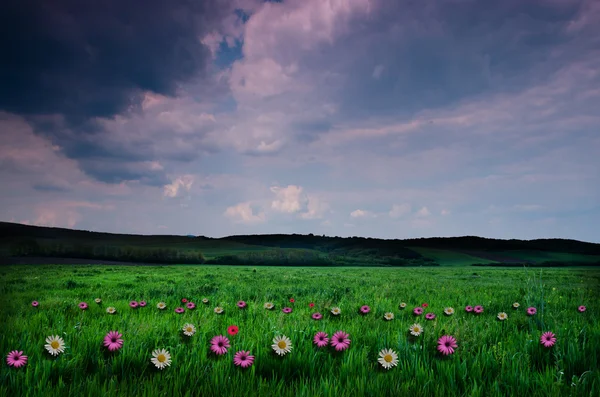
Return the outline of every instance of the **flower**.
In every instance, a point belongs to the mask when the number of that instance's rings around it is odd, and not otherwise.
[[[423,309],[420,307],[416,307],[413,309],[413,313],[418,316],[419,314],[420,316],[423,312]]]
[[[429,312],[429,313],[426,314],[425,317],[427,320],[432,320],[436,318],[434,317],[436,317],[434,313]]]
[[[437,350],[441,352],[444,355],[449,355],[454,353],[454,349],[457,348],[457,344],[455,338],[449,335],[445,335],[440,338],[439,337],[438,343]]]
[[[63,339],[57,335],[55,336],[50,336],[46,338],[46,345],[44,346],[48,352],[52,355],[56,356],[60,353],[64,353],[64,349],[65,343]]]
[[[122,334],[121,334],[117,331],[110,331],[104,338],[103,343],[105,347],[107,347],[109,351],[114,351],[118,350],[122,347],[123,343]]]
[[[250,351],[238,351],[234,356],[233,361],[236,366],[241,366],[242,368],[246,368],[252,365],[254,360],[254,356],[250,355]]]
[[[133,308],[137,308],[138,306],[138,302],[136,301],[130,301],[129,304],[130,307]]]
[[[465,308],[466,313],[467,312],[471,312],[473,311],[473,307],[469,305],[468,304]]]
[[[214,308],[214,312],[217,314],[222,314],[224,311],[225,310],[221,307],[218,306]]]
[[[379,352],[379,356],[378,361],[384,368],[389,370],[392,367],[397,365],[398,361],[398,356],[396,352],[395,352],[391,349],[384,349]]]
[[[192,336],[195,334],[196,330],[195,326],[192,324],[191,324],[188,323],[183,326],[182,330],[185,336]]]
[[[421,307],[422,306],[424,308],[428,307],[428,303],[422,303]]]
[[[227,331],[229,335],[235,335],[239,332],[239,328],[235,325],[232,325],[228,327]]]
[[[106,311],[108,314],[112,314],[116,313],[116,308],[112,307],[108,307],[106,310]]]
[[[272,310],[274,308],[274,304],[271,302],[267,302],[264,304],[264,308],[268,310]]]
[[[527,313],[530,317],[531,316],[535,315],[537,311],[535,307],[530,307],[527,309]]]
[[[6,360],[8,365],[10,366],[14,366],[16,368],[26,365],[28,356],[23,355],[23,351],[19,351],[15,350],[9,353]]]
[[[518,309],[520,305],[518,302],[514,302],[512,305],[512,306],[514,309]]]
[[[366,314],[370,312],[370,307],[368,305],[364,305],[360,308],[360,311],[362,314]]]
[[[147,302],[145,301],[140,301],[139,304],[140,307],[145,307],[147,304]]]
[[[78,303],[80,304],[78,305],[81,310],[86,310],[88,308],[88,304],[85,302],[80,302],[82,303]]]
[[[196,305],[192,302],[188,302],[186,305],[187,309],[191,310],[195,309]]]
[[[157,349],[152,352],[152,356],[151,361],[157,368],[161,370],[167,366],[170,366],[171,362],[171,357],[169,353],[169,352],[164,349]]]
[[[160,302],[157,304],[157,308],[160,310],[164,310],[166,308],[166,304],[164,302]]]
[[[241,309],[245,308],[247,305],[245,301],[240,300],[240,301],[237,302],[237,306]]]
[[[181,301],[183,303],[187,303],[188,302],[186,298],[182,298]]]
[[[278,336],[273,339],[272,349],[279,355],[282,356],[290,352],[292,348],[292,344],[289,338],[284,335],[282,336]]]
[[[474,313],[479,314],[483,313],[484,310],[482,306],[480,305],[473,307],[473,309]]]
[[[503,321],[507,319],[508,317],[506,313],[504,312],[500,312],[499,314],[498,312],[497,318],[501,321]]]
[[[31,307],[37,307],[39,306],[39,302],[37,301],[32,301],[31,305],[33,306]]]
[[[313,313],[312,315],[312,319],[317,320],[323,319],[321,318],[323,317],[321,313],[317,312],[318,313]]]
[[[586,307],[582,305],[578,307],[578,311],[582,313],[586,311]]]
[[[180,314],[184,313],[185,310],[181,307],[179,307],[175,309],[175,313]]]
[[[202,301],[204,304],[208,304],[209,303],[209,299],[207,298],[203,298]]]
[[[416,323],[412,325],[411,326],[409,329],[410,333],[414,336],[419,336],[423,331],[423,327],[419,324]]]
[[[99,304],[103,301],[99,298],[96,298],[94,299],[95,303]]]
[[[405,309],[407,305],[405,302],[403,302],[399,304],[399,309]]]
[[[555,334],[551,332],[546,332],[540,337],[540,342],[544,347],[549,348],[555,345],[556,339]]]
[[[384,319],[389,321],[394,319],[394,314],[391,312],[386,312],[384,315]]]
[[[342,331],[338,331],[333,335],[331,340],[331,344],[335,349],[337,351],[341,351],[346,350],[349,346],[351,342],[351,341],[348,334]]]
[[[284,314],[285,313],[288,314],[292,312],[292,308],[288,307],[284,307],[282,310]]]
[[[341,309],[338,307],[334,307],[331,309],[331,313],[336,316],[341,314]]]
[[[329,342],[328,334],[324,332],[319,332],[314,336],[313,340],[314,344],[315,344],[320,348],[327,346]]]
[[[447,307],[444,309],[444,313],[449,316],[453,315],[455,311],[452,307]]]
[[[316,305],[315,304],[311,302],[311,304],[310,302],[308,306],[310,307],[308,308],[312,308]]]
[[[227,349],[230,347],[230,343],[228,338],[222,335],[218,335],[218,336],[213,337],[210,342],[211,346],[210,349],[217,355],[223,355],[227,353]]]
[[[291,303],[295,303],[295,299],[294,298],[290,298],[289,301]]]

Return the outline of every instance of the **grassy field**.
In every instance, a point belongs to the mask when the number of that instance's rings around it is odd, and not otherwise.
[[[600,268],[535,270],[491,268],[260,268],[208,266],[157,266],[139,267],[46,265],[0,267],[0,315],[2,319],[0,349],[4,355],[13,350],[23,350],[30,360],[24,368],[7,367],[5,358],[0,368],[0,396],[102,395],[143,396],[384,396],[488,396],[505,395],[550,396],[600,396],[600,327],[598,303]],[[340,329],[349,333],[352,343],[344,353],[314,347],[311,337],[320,330],[331,335]],[[234,324],[239,326],[239,334],[229,337],[232,347],[226,355],[218,358],[209,351],[209,340]],[[442,358],[435,348],[437,339],[446,333],[455,336],[459,345],[454,355]],[[123,333],[124,347],[114,355],[102,347],[102,338],[112,329]],[[61,335],[67,344],[66,352],[53,359],[43,348],[48,335]],[[288,335],[294,348],[287,356],[276,356],[269,345],[275,335]],[[377,363],[378,353],[382,348],[393,348],[399,355],[398,366],[386,371]],[[172,365],[159,372],[150,361],[152,350],[165,347],[172,356]],[[245,370],[232,364],[235,351],[249,349],[256,358],[253,366]],[[437,317],[432,321],[412,315],[412,308],[427,302]],[[556,333],[557,344],[549,350],[540,345],[539,338],[545,330]],[[193,300],[199,307],[179,315],[174,312],[182,297]],[[416,338],[408,336],[408,327],[416,321],[424,326],[424,333]],[[197,333],[186,341],[180,330],[186,322],[197,326]],[[486,311],[480,315],[464,313],[464,305],[483,305]],[[148,300],[148,307],[130,309],[129,300]],[[328,311],[333,306],[339,306],[343,314],[334,318]],[[531,318],[524,313],[528,306],[535,306],[539,312]],[[361,305],[370,305],[371,313],[363,316],[357,312]],[[454,316],[444,316],[443,309],[449,305],[456,309]],[[495,318],[501,310],[510,316],[502,323]],[[310,318],[315,310],[325,315],[319,322]],[[249,306],[243,310],[236,308],[237,300],[245,300]],[[160,300],[167,303],[167,310],[159,311],[155,306]],[[392,311],[396,319],[385,322],[383,313]],[[267,300],[276,304],[271,312],[262,307]],[[115,306],[118,312],[112,316],[105,312],[107,306]],[[212,311],[217,304],[226,310],[221,316]],[[77,307],[82,300],[90,305],[84,312]],[[284,306],[294,307],[292,314],[281,313]],[[578,305],[588,306],[584,314],[577,311]],[[405,310],[398,309],[400,301],[409,304]],[[522,305],[518,310],[511,309],[515,300]],[[207,306],[200,303],[204,296],[211,301]],[[32,300],[41,302],[38,308],[31,307]],[[100,305],[93,302],[96,297],[103,299]]]
[[[413,250],[425,257],[433,259],[442,266],[467,266],[480,263],[498,263],[495,261],[486,259],[459,252],[441,249],[420,247],[409,247]]]

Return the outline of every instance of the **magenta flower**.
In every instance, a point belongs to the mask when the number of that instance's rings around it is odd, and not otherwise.
[[[210,342],[211,346],[210,349],[217,355],[223,355],[227,353],[227,349],[231,346],[230,345],[228,338],[222,335],[218,335],[218,336],[213,337]]]
[[[366,314],[370,312],[370,307],[368,305],[364,305],[360,308],[360,311],[362,314]]]
[[[449,335],[445,335],[440,338],[439,337],[438,343],[437,350],[441,352],[444,355],[449,355],[454,353],[454,349],[457,348],[457,344],[455,338]]]
[[[14,350],[9,353],[6,360],[8,365],[10,366],[14,366],[16,368],[26,365],[28,357],[23,354],[23,351],[18,351]]]
[[[185,310],[181,307],[179,307],[175,309],[175,313],[180,314],[184,313]]]
[[[139,304],[140,307],[145,307],[147,304],[147,302],[145,301],[140,301]]]
[[[107,347],[109,351],[114,351],[118,350],[122,347],[123,343],[122,334],[121,334],[117,331],[110,331],[104,338],[104,339],[103,343],[105,347]]]
[[[188,302],[186,305],[186,307],[190,310],[191,310],[195,309],[196,305],[192,302]]]
[[[342,351],[348,348],[351,342],[351,341],[348,334],[342,331],[337,331],[333,336],[331,340],[331,344],[335,349],[337,351]]]
[[[133,308],[137,308],[138,306],[138,302],[136,301],[130,301],[129,304],[130,307]]]
[[[34,307],[38,307],[39,306],[39,302],[37,301],[32,301],[31,305]]]
[[[319,320],[323,318],[322,314],[317,312],[318,313],[314,313],[313,312],[312,317],[314,320]]]
[[[318,332],[314,337],[313,342],[320,348],[327,346],[329,342],[328,334],[327,334],[323,332]]]
[[[536,314],[537,313],[537,309],[534,307],[529,307],[527,310],[527,314],[530,316],[532,316]]]
[[[555,335],[551,332],[547,332],[541,335],[540,342],[544,347],[549,348],[555,345],[556,339]]]
[[[432,320],[436,318],[435,314],[430,312],[425,315],[425,318],[428,320]]]
[[[473,308],[474,313],[479,314],[483,313],[484,309],[481,305],[478,305]]]
[[[78,305],[81,310],[86,310],[88,308],[88,304],[85,302],[80,302],[82,303],[78,303],[80,304]]]
[[[286,307],[285,306],[282,310],[284,314],[285,313],[288,314],[292,312],[292,308]]]
[[[247,305],[245,301],[240,300],[240,301],[237,302],[237,306],[241,309],[244,309]]]
[[[423,312],[423,309],[420,307],[416,307],[413,309],[413,313],[418,316],[419,314],[420,316]]]
[[[467,312],[471,312],[473,311],[473,307],[469,305],[468,304],[465,308],[466,313]]]
[[[235,365],[237,366],[241,366],[242,368],[246,368],[252,365],[254,360],[254,356],[250,355],[250,351],[238,351],[234,356],[233,360]]]
[[[578,311],[582,313],[586,311],[586,307],[582,305],[578,307]]]

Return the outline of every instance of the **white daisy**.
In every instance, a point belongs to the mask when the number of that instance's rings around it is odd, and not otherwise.
[[[203,298],[202,301],[204,304],[208,304],[209,303],[209,299],[205,298]]]
[[[331,313],[336,316],[341,314],[341,309],[338,307],[334,307],[331,309]]]
[[[166,308],[166,304],[164,302],[160,302],[157,304],[157,308],[160,310],[164,310]]]
[[[151,361],[158,369],[162,370],[165,366],[170,366],[171,362],[171,357],[169,353],[169,352],[164,349],[157,349],[152,352],[152,357]]]
[[[267,302],[264,304],[264,308],[268,310],[270,310],[274,308],[274,304],[271,302]]]
[[[411,326],[409,329],[411,334],[415,336],[419,336],[423,331],[423,327],[419,324],[416,324],[416,323],[412,325]]]
[[[393,320],[394,318],[394,314],[391,312],[386,312],[384,315],[384,319],[390,321],[388,320]]]
[[[292,347],[292,346],[291,342],[289,338],[285,336],[278,336],[273,339],[272,349],[279,355],[282,356],[291,351]]]
[[[384,349],[379,352],[379,357],[378,361],[384,368],[389,370],[392,367],[397,365],[398,361],[398,355],[391,349]]]
[[[224,309],[221,307],[215,307],[214,310],[215,313],[219,314],[223,313]]]
[[[500,312],[499,314],[498,312],[497,318],[502,321],[506,320],[508,317],[506,313],[504,312]]]
[[[514,302],[513,304],[513,308],[515,308],[515,309],[519,307],[521,305],[517,302]]]
[[[63,339],[57,335],[55,336],[50,336],[45,339],[46,343],[48,343],[44,346],[48,352],[52,355],[56,356],[60,353],[63,353],[65,344]]]
[[[95,298],[94,301],[98,304],[99,304],[103,301],[99,298]]]
[[[407,303],[403,302],[399,304],[399,308],[402,309],[406,308],[406,304]]]
[[[116,308],[112,307],[108,307],[106,310],[107,313],[112,314],[116,313]]]
[[[444,313],[449,316],[454,314],[455,311],[454,310],[452,307],[447,307],[444,309]]]
[[[192,336],[195,334],[196,330],[195,326],[192,324],[188,324],[190,323],[186,324],[182,328],[184,335],[188,336]]]

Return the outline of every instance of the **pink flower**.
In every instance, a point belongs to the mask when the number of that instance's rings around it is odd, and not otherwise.
[[[284,314],[285,313],[288,314],[292,312],[292,308],[286,307],[285,306],[282,310]]]
[[[422,306],[424,308],[428,307],[428,303],[422,303],[421,307]]]
[[[367,305],[365,305],[360,308],[360,312],[363,314],[366,314],[370,312],[370,307]]]
[[[438,343],[437,350],[441,352],[444,355],[449,355],[454,353],[454,349],[457,348],[457,344],[455,338],[449,335],[445,335],[440,338],[439,337]]]
[[[425,316],[426,319],[428,320],[432,320],[436,317],[434,313],[427,313]]]
[[[323,317],[322,314],[317,312],[312,314],[312,318],[315,320],[319,320]]]
[[[309,308],[313,308],[315,305],[315,304],[311,302],[310,304],[309,302]]]
[[[530,307],[527,309],[527,313],[530,317],[531,316],[535,315],[537,311],[535,307]]]
[[[471,312],[473,311],[473,307],[469,305],[468,304],[465,308],[466,313],[467,312]]]
[[[175,313],[180,314],[184,313],[185,310],[183,308],[179,307],[175,309]]]
[[[237,302],[237,306],[241,309],[245,308],[247,305],[245,301],[240,300],[240,301]]]
[[[80,304],[78,305],[81,310],[86,310],[88,308],[88,304],[85,302],[80,302],[82,303],[78,303]]]
[[[104,338],[104,339],[103,343],[105,347],[107,347],[109,351],[113,351],[118,350],[122,347],[123,343],[122,336],[118,331],[110,331]]]
[[[337,331],[333,336],[331,340],[331,345],[338,351],[342,351],[348,348],[351,342],[348,334],[342,331]]]
[[[39,302],[37,301],[32,301],[31,305],[34,307],[38,307],[39,306]]]
[[[483,313],[484,309],[481,305],[478,305],[473,308],[474,313],[479,314]]]
[[[254,360],[254,356],[250,355],[250,351],[238,351],[234,356],[233,360],[235,365],[237,366],[241,366],[242,368],[246,368],[252,365]]]
[[[421,307],[417,307],[413,309],[413,313],[418,316],[419,314],[420,316],[423,312],[423,309]]]
[[[327,346],[329,342],[329,339],[327,334],[323,332],[318,332],[314,337],[313,342],[320,348]]]
[[[10,366],[14,366],[16,368],[26,365],[28,356],[23,355],[23,351],[18,351],[14,350],[9,353],[6,360],[8,365]]]
[[[145,301],[140,301],[139,304],[140,307],[145,307],[147,304],[147,302]]]
[[[216,354],[219,355],[223,355],[227,353],[227,349],[231,346],[230,345],[228,338],[222,335],[219,335],[214,337],[210,340],[211,345],[210,349]]]
[[[578,307],[578,311],[580,312],[584,312],[586,311],[586,307],[582,305]]]
[[[132,308],[137,308],[138,306],[138,302],[136,301],[130,301],[129,306]]]
[[[551,332],[547,332],[541,335],[540,342],[544,347],[549,348],[555,345],[556,339],[555,335]]]
[[[192,302],[188,302],[186,305],[186,307],[190,310],[191,310],[195,309],[196,305]]]

